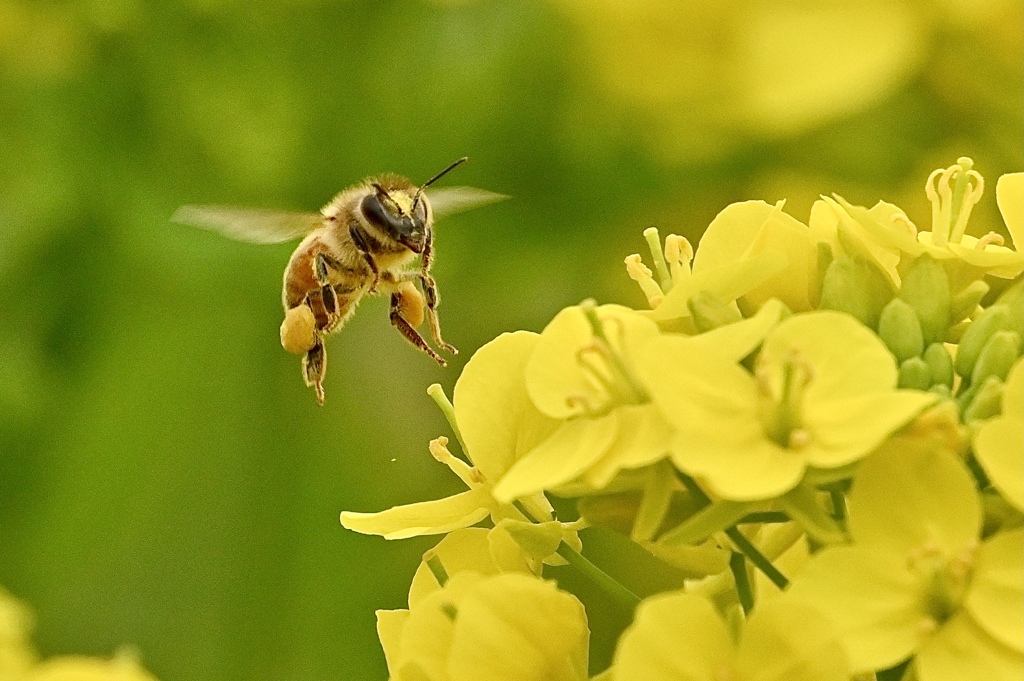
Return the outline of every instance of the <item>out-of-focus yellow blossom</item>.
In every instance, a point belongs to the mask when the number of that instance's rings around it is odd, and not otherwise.
[[[587,680],[589,633],[584,607],[574,596],[558,589],[554,583],[519,573],[508,573],[486,576],[473,572],[461,572],[451,577],[444,586],[422,597],[406,611],[378,611],[378,629],[387,659],[391,681],[579,681]]]
[[[672,445],[672,459],[681,470],[706,483],[717,496],[736,501],[762,500],[783,494],[797,485],[808,467],[830,469],[845,466],[866,455],[889,435],[937,399],[933,394],[895,389],[897,373],[893,357],[874,334],[847,315],[826,310],[795,315],[783,321],[766,336],[753,376],[733,359],[710,353],[677,352],[667,357],[654,343],[648,346],[639,365],[656,403],[675,430]]]
[[[755,309],[771,298],[779,299],[795,312],[812,310],[811,295],[812,285],[816,278],[817,252],[808,227],[783,211],[783,200],[773,206],[762,201],[748,201],[730,205],[716,216],[701,238],[693,263],[694,276],[721,266],[747,262],[768,252],[784,256],[785,267],[743,295],[744,300]]]
[[[612,677],[617,681],[800,681],[846,681],[849,677],[845,655],[828,622],[822,615],[806,605],[779,599],[762,604],[743,627],[738,643],[734,643],[728,626],[708,600],[681,592],[670,592],[647,599],[638,609],[633,623],[621,637],[613,660]]]
[[[604,487],[619,470],[645,466],[662,458],[667,453],[670,431],[630,366],[635,349],[660,332],[654,322],[627,308],[615,305],[596,307],[571,307],[560,312],[544,330],[525,368],[526,387],[533,404],[547,417],[564,420],[553,433],[514,464],[495,487],[495,495],[499,500],[508,501],[567,483],[582,476],[594,488]]]
[[[984,422],[975,435],[973,445],[977,458],[993,485],[1005,499],[1018,509],[1024,511],[1024,360],[1018,360],[1007,377],[1001,400],[1002,412],[1000,416]]]
[[[543,415],[529,401],[523,381],[523,368],[540,337],[527,331],[502,335],[479,350],[467,364],[456,386],[455,414],[463,434],[472,466],[451,454],[447,447],[447,437],[431,441],[430,450],[434,457],[451,468],[470,490],[442,499],[399,506],[377,513],[342,512],[341,525],[354,531],[397,539],[426,534],[438,534],[473,525],[490,515],[495,524],[506,518],[527,521],[526,517],[507,500],[499,503],[493,495],[494,484],[508,467],[550,433],[558,422]],[[551,508],[542,494],[524,500],[536,520],[551,520]]]
[[[924,55],[924,31],[933,20],[907,6],[878,1],[805,4],[790,1],[768,4],[750,1],[726,4],[708,1],[680,3],[669,0],[560,0],[555,4],[578,25],[585,62],[603,97],[618,102],[653,151],[672,161],[722,153],[752,133],[769,137],[791,135],[851,113],[874,102],[908,78]]]
[[[37,655],[28,640],[33,617],[27,607],[0,587],[0,681],[14,681],[21,679],[26,670],[35,662]]]
[[[80,656],[67,656],[51,658],[35,666],[23,677],[22,681],[156,681],[156,678],[144,669],[135,658],[128,654],[120,654],[109,660]]]
[[[790,588],[789,595],[821,609],[835,625],[855,672],[885,668],[915,654],[914,665],[919,681],[959,681],[976,678],[997,681],[1020,679],[1024,671],[1024,538],[1021,530],[1002,532],[979,544],[983,513],[970,474],[956,456],[944,448],[913,448],[877,453],[861,464],[849,498],[849,523],[853,546],[828,548],[815,556]]]

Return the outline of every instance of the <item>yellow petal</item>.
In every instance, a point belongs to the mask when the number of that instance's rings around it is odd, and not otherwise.
[[[708,600],[678,591],[656,595],[643,601],[637,609],[633,623],[622,635],[617,646],[612,666],[614,681],[715,681],[721,678],[720,673],[730,666],[733,648],[727,626]]]
[[[936,547],[949,556],[957,556],[976,542],[982,526],[982,511],[972,476],[957,455],[950,451],[928,447],[910,447],[894,451],[880,451],[864,460],[860,465],[849,497],[849,527],[854,540],[860,545],[903,559],[926,547]]]
[[[430,534],[439,534],[470,526],[487,517],[493,501],[485,491],[478,489],[457,494],[443,499],[398,506],[377,513],[341,512],[341,524],[348,529],[363,534],[378,535],[390,540]]]
[[[1001,176],[996,185],[996,197],[998,206],[1011,237],[1014,249],[1019,252],[1024,252],[1024,173],[1013,173]]]
[[[578,476],[603,455],[613,443],[618,429],[618,416],[613,412],[597,419],[579,418],[566,421],[547,439],[518,461],[498,483],[493,491],[494,497],[503,503],[508,503],[517,498],[557,486]]]
[[[744,628],[736,656],[737,677],[749,681],[848,681],[850,675],[845,652],[829,621],[814,608],[790,599],[777,599],[768,602],[760,601],[757,609]]]
[[[699,242],[693,265],[694,274],[717,267],[734,263],[740,260],[743,253],[757,236],[762,227],[774,213],[775,207],[763,201],[755,200],[730,204],[717,215],[704,232]]]
[[[558,423],[541,414],[528,398],[525,382],[525,365],[541,336],[533,333],[520,331],[501,335],[478,350],[466,365],[454,388],[454,405],[456,417],[473,463],[484,475],[487,480],[496,481],[524,454],[549,435]]]
[[[987,540],[979,549],[974,567],[974,573],[963,606],[984,631],[1002,644],[1024,654],[1024,560],[1024,531],[1019,529],[999,533]]]
[[[1010,503],[1019,510],[1024,511],[1024,420],[1009,418],[995,418],[984,423],[975,436],[974,447],[976,457],[995,488]]]
[[[389,673],[393,678],[397,677],[398,669],[398,663],[401,653],[401,635],[410,610],[378,610],[375,612],[376,618],[376,626],[378,637],[385,655]]]
[[[620,406],[616,411],[619,422],[616,438],[606,452],[585,471],[584,475],[586,480],[595,490],[604,488],[620,470],[637,468],[653,463],[666,455],[669,449],[672,433],[671,428],[653,405]]]
[[[914,665],[919,681],[966,681],[975,679],[987,681],[1019,681],[1024,675],[1024,655],[995,641],[977,626],[970,617],[959,613],[945,623],[917,654]]]
[[[896,386],[898,372],[893,356],[873,332],[849,315],[832,311],[819,311],[793,316],[780,323],[766,339],[759,357],[766,367],[780,367],[796,354],[811,365],[812,375],[804,400],[809,403],[892,389]],[[774,386],[776,395],[782,394],[781,386]]]
[[[34,667],[18,681],[156,681],[156,677],[147,672],[135,659],[127,655],[119,655],[110,660],[75,655],[50,658]]]
[[[589,632],[583,606],[573,595],[557,589],[555,583],[519,574],[507,573],[481,581],[460,601],[447,669],[451,681],[584,681],[588,678]]]
[[[503,554],[501,562],[495,559],[490,538],[492,531],[486,528],[471,527],[451,531],[436,545],[429,552],[441,563],[449,577],[465,572],[473,572],[484,576],[493,575],[512,570],[526,572],[531,571],[521,548],[517,553],[515,561],[509,554]],[[425,562],[421,561],[413,577],[409,592],[408,602],[411,608],[416,606],[428,595],[441,588],[435,576]]]
[[[563,419],[578,415],[585,410],[578,398],[583,398],[593,410],[602,407],[608,400],[607,393],[582,366],[578,354],[593,343],[593,335],[590,324],[581,308],[570,307],[561,311],[545,328],[527,363],[525,371],[527,391],[532,401],[541,412],[552,418]],[[618,305],[604,305],[597,308],[597,316],[604,325],[606,334],[617,352],[628,360],[634,348],[659,332],[657,324],[636,312]],[[611,374],[606,364],[596,353],[588,353],[587,357],[606,375]]]

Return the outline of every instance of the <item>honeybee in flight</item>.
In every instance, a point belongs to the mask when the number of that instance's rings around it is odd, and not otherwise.
[[[339,193],[317,214],[217,206],[184,205],[175,212],[171,221],[216,231],[240,241],[268,244],[304,237],[290,258],[284,273],[282,297],[285,315],[280,329],[282,346],[291,353],[303,354],[302,369],[305,383],[315,389],[318,404],[324,404],[323,382],[327,364],[325,336],[343,327],[364,295],[390,294],[390,321],[406,339],[444,367],[446,362],[417,331],[426,315],[433,343],[446,352],[456,355],[457,349],[443,340],[437,314],[439,299],[436,281],[430,273],[434,257],[434,218],[503,200],[506,196],[465,186],[427,190],[434,182],[466,160],[464,156],[418,187],[402,176],[388,174],[372,177]],[[418,256],[419,268],[408,267]]]

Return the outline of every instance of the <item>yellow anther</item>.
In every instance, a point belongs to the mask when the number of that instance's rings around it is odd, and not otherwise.
[[[691,274],[691,264],[694,254],[692,246],[686,238],[675,234],[670,234],[665,239],[665,258],[668,264],[673,283],[678,284]]]
[[[664,294],[661,288],[653,277],[653,272],[643,264],[640,254],[633,254],[624,259],[628,276],[638,284],[647,298],[649,304],[652,309],[656,308],[664,298]]]
[[[1005,242],[1003,236],[995,232],[990,232],[979,239],[975,245],[975,250],[982,251],[989,245],[1003,246]]]
[[[973,161],[967,157],[960,157],[956,164],[944,169],[937,169],[930,174],[925,187],[926,195],[932,204],[932,243],[937,246],[943,246],[949,243],[958,243],[962,240],[972,209],[980,200],[984,191],[984,181],[982,176],[972,169]]]
[[[429,442],[428,447],[431,454],[436,460],[446,465],[471,489],[477,488],[484,482],[482,474],[462,460],[456,457],[448,450],[447,445],[449,441],[447,437],[441,436]]]

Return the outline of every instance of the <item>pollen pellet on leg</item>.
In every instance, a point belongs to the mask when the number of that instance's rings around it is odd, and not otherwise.
[[[315,319],[312,311],[307,305],[303,304],[287,310],[280,331],[282,346],[291,353],[302,354],[313,348],[316,342],[315,333]]]
[[[412,282],[405,282],[397,289],[397,294],[399,299],[398,306],[401,316],[407,320],[412,327],[419,327],[422,323],[424,319],[424,300],[422,295]]]

